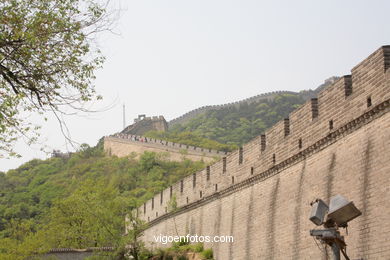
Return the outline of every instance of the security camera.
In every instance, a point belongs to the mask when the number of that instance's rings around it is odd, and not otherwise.
[[[337,226],[341,227],[345,227],[349,221],[353,220],[354,219],[362,214],[355,206],[352,201],[348,201],[347,199],[340,195],[335,195],[337,196],[332,197],[330,201],[329,212],[327,218],[337,224]]]
[[[324,201],[320,199],[316,199],[315,201],[311,203],[312,208],[311,211],[310,218],[309,218],[315,225],[319,226],[323,224],[327,213],[328,211],[328,207]]]
[[[355,206],[352,201],[348,201],[347,199],[340,195],[336,195],[330,199],[330,203],[329,207],[323,200],[317,199],[313,202],[311,204],[312,207],[309,219],[316,225],[319,226],[325,223],[333,223],[337,224],[337,226],[341,227],[345,227],[348,222],[361,215],[361,213]]]
[[[361,215],[361,213],[355,206],[353,202],[349,201],[339,194],[330,199],[329,207],[325,202],[320,199],[317,199],[310,204],[312,207],[309,219],[317,226],[323,225],[325,229],[318,229],[310,230],[310,235],[331,247],[333,253],[334,259],[340,259],[340,251],[346,259],[349,259],[346,252],[346,246],[343,235],[342,237],[338,227],[347,227],[348,222]]]

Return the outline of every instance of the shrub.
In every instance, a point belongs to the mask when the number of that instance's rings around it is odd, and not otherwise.
[[[213,253],[212,249],[207,249],[202,252],[201,253],[202,258],[205,259],[213,259]]]

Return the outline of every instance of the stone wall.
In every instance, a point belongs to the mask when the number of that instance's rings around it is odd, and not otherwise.
[[[308,232],[315,227],[308,219],[311,201],[321,197],[328,203],[331,196],[341,194],[354,202],[364,214],[350,223],[348,236],[345,232],[350,259],[390,259],[390,246],[388,238],[390,234],[390,112],[390,46],[383,46],[351,70],[353,74],[344,76],[318,94],[317,98],[310,100],[273,127],[238,150],[224,157],[220,161],[197,173],[187,177],[158,194],[138,209],[140,217],[150,224],[142,239],[151,247],[160,247],[164,245],[154,243],[153,235],[184,235],[188,233],[202,235],[234,235],[234,243],[206,243],[205,247],[212,247],[217,259],[327,259],[328,252],[320,249]],[[177,198],[178,210],[172,213],[167,210],[168,204],[173,195]]]
[[[104,138],[104,149],[107,154],[122,157],[130,155],[132,153],[136,153],[138,156],[146,151],[161,153],[167,153],[168,159],[179,161],[185,158],[196,161],[201,160],[208,162],[215,160],[228,153],[224,152],[181,144],[158,139],[143,137],[134,135],[116,134],[118,135],[109,136]]]

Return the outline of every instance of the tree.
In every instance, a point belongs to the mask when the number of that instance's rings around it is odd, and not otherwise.
[[[61,129],[66,137],[66,130],[60,115],[64,113],[70,114],[79,111],[86,111],[85,102],[101,98],[96,92],[92,84],[95,70],[101,67],[104,58],[93,42],[95,34],[111,26],[113,13],[107,12],[108,2],[100,3],[93,0],[36,0],[32,1],[20,0],[1,0],[0,5],[0,156],[15,155],[13,148],[14,141],[21,135],[29,133],[28,140],[34,142],[38,133],[38,127],[35,127],[25,119],[30,113],[37,113],[42,114],[49,111],[53,113],[60,122]]]
[[[124,233],[125,216],[130,209],[131,199],[120,196],[118,189],[110,185],[107,185],[105,181],[101,180],[96,182],[91,180],[87,180],[75,191],[67,198],[58,200],[50,210],[46,227],[45,226],[47,240],[52,247],[57,248],[77,248],[98,247],[111,246],[116,248]]]
[[[134,199],[121,196],[117,188],[107,184],[102,180],[96,182],[87,180],[67,198],[57,200],[50,209],[42,224],[38,226],[34,225],[33,220],[13,219],[7,224],[7,234],[5,238],[0,238],[0,259],[25,259],[37,255],[46,253],[50,248],[74,248],[105,247],[110,246],[116,249],[114,252],[107,252],[104,259],[125,259],[124,256],[127,251],[126,245],[132,241],[128,236],[124,236],[125,226],[125,217],[134,207]],[[139,223],[139,231],[142,227],[142,222],[136,218],[133,218],[133,222]],[[139,246],[137,248],[139,255],[141,247]],[[141,245],[138,240],[137,245]]]
[[[126,238],[124,242],[120,248],[123,257],[128,254],[132,256],[132,259],[136,260],[140,260],[146,252],[144,244],[140,238],[143,234],[143,231],[147,228],[147,224],[138,218],[137,208],[133,208],[126,217]],[[138,202],[134,204],[138,207]]]
[[[68,248],[104,247],[110,246],[116,249],[112,252],[96,252],[101,258],[93,259],[123,259],[130,255],[139,259],[147,259],[148,253],[140,238],[145,227],[145,223],[138,218],[136,210],[146,201],[159,192],[186,176],[205,168],[205,163],[201,161],[194,162],[187,159],[179,162],[166,160],[158,154],[145,152],[138,161],[130,157],[121,158],[105,156],[101,143],[94,147],[83,146],[80,150],[72,154],[70,158],[52,158],[44,160],[35,159],[5,173],[0,173],[0,259],[35,259],[31,257],[43,254],[53,248]],[[174,194],[168,210],[178,208]]]
[[[8,223],[8,229],[9,235],[5,238],[0,238],[0,259],[5,260],[21,260],[29,258],[32,259],[31,257],[38,254],[42,254],[48,251],[51,248],[48,248],[45,242],[46,238],[42,234],[42,232],[33,232],[33,226],[31,220],[13,220]]]

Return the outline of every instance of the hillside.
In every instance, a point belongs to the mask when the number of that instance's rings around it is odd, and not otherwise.
[[[254,96],[238,101],[235,102],[218,105],[213,105],[203,106],[190,111],[168,122],[169,127],[176,126],[174,125],[181,124],[185,124],[199,115],[203,114],[211,110],[217,110],[234,107],[238,107],[243,104],[249,104],[253,102],[258,102],[264,100],[268,100],[273,99],[276,95],[283,94],[297,94],[296,92],[286,91],[275,91],[277,92],[273,92],[265,93]]]
[[[298,94],[278,94],[271,99],[266,99],[249,103],[244,103],[237,106],[233,106],[222,109],[212,109],[192,119],[185,124],[177,124],[169,130],[170,133],[191,132],[202,137],[226,144],[242,145],[260,134],[280,120],[288,116],[289,113],[306,101]]]
[[[118,158],[105,156],[101,144],[95,147],[83,146],[79,152],[72,154],[70,158],[52,158],[45,160],[33,160],[5,173],[0,173],[0,259],[24,259],[32,254],[46,251],[51,248],[79,248],[112,246],[118,249],[116,255],[121,255],[123,247],[132,237],[123,236],[125,215],[158,192],[181,178],[199,170],[205,166],[203,162],[194,162],[187,160],[180,162],[169,161],[154,153],[146,152],[137,160],[131,157]]]
[[[254,96],[235,102],[217,105],[213,105],[203,106],[190,111],[178,117],[173,119],[168,122],[168,126],[172,127],[178,124],[184,125],[196,117],[209,111],[214,110],[228,109],[232,107],[239,107],[240,105],[249,104],[256,102],[260,102],[266,100],[271,100],[278,95],[283,94],[287,94],[298,95],[305,100],[309,100],[311,98],[315,97],[319,91],[336,81],[340,77],[332,76],[325,80],[324,83],[319,86],[314,90],[303,90],[299,92],[285,91],[278,91],[265,93]]]
[[[307,100],[316,96],[316,94],[327,86],[336,81],[339,77],[331,77],[314,90],[304,90],[299,92],[281,91],[262,94],[239,101],[227,104],[202,107],[189,112],[169,122],[169,128],[168,132],[148,132],[146,136],[192,145],[197,142],[199,147],[212,148],[219,147],[225,150],[232,150],[254,138],[279,121],[287,116],[291,112]],[[220,144],[229,145],[224,146]]]
[[[223,108],[213,108],[199,114],[193,118],[182,124],[176,124],[171,127],[166,132],[150,131],[144,135],[148,137],[162,139],[179,143],[226,151],[232,151],[260,134],[280,120],[288,116],[288,114],[306,101],[301,94],[293,93],[279,93],[273,95],[272,98],[259,100],[250,102],[245,102],[232,106],[227,106]]]

